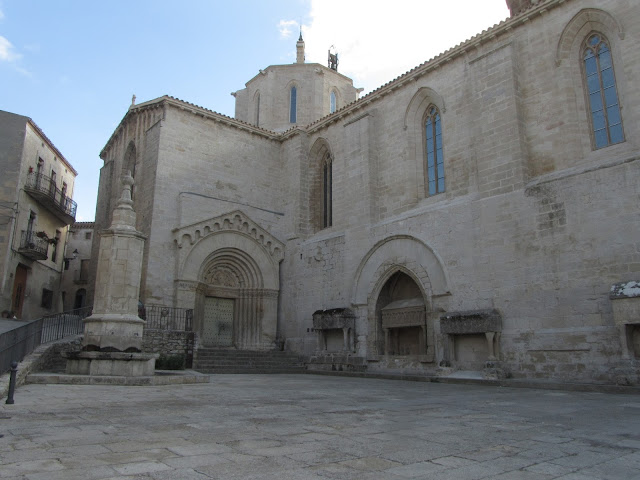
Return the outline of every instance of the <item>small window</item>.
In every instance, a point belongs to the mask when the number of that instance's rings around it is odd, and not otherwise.
[[[90,240],[92,237],[92,232],[85,232],[85,240]]]
[[[590,114],[591,129],[594,147],[598,149],[624,141],[624,136],[611,51],[606,40],[602,35],[595,33],[588,37],[583,51],[584,71]]]
[[[428,194],[433,195],[444,192],[445,188],[443,153],[443,148],[440,115],[438,109],[432,105],[427,110],[427,114],[425,122],[425,150],[427,173]]]
[[[53,291],[48,289],[43,288],[42,293],[41,306],[42,308],[51,309],[53,304]]]
[[[294,86],[292,86],[290,92],[290,123],[296,123],[297,121],[297,88]]]
[[[330,94],[330,113],[334,113],[336,110],[336,95],[334,91],[333,90]]]

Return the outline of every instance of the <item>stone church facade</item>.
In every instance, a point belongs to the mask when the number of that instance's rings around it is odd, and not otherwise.
[[[265,67],[237,93],[235,119],[169,96],[131,106],[103,150],[95,230],[106,228],[118,197],[120,177],[129,170],[136,181],[133,194],[139,230],[146,235],[140,298],[146,303],[192,309],[198,345],[263,351],[283,346],[310,358],[310,368],[364,369],[368,371],[445,375],[455,370],[487,371],[519,378],[545,378],[565,381],[638,383],[640,321],[633,287],[620,297],[611,294],[612,284],[629,285],[640,276],[638,105],[640,101],[640,49],[640,7],[632,0],[513,0],[509,19],[420,65],[361,98],[351,80],[330,67],[304,62],[304,41],[298,40],[296,64]]]

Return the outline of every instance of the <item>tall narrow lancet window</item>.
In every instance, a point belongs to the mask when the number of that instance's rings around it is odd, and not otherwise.
[[[259,92],[256,96],[256,118],[255,122],[256,126],[259,126],[260,124],[260,96]]]
[[[427,115],[425,121],[425,145],[428,191],[429,195],[434,195],[445,191],[445,182],[441,125],[440,113],[436,107],[432,105],[427,110]]]
[[[323,228],[332,227],[332,156],[327,152],[323,164]]]
[[[296,123],[297,121],[297,88],[294,86],[292,86],[290,92],[290,123]]]
[[[334,113],[336,110],[337,105],[336,104],[336,95],[334,91],[333,90],[330,94],[330,113]]]
[[[611,51],[606,39],[602,35],[595,33],[588,37],[583,51],[584,71],[589,102],[591,125],[593,136],[594,145],[596,149],[601,148],[624,141],[624,137]]]

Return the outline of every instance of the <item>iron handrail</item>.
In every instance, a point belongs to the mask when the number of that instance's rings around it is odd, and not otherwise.
[[[35,172],[30,172],[27,176],[27,180],[25,186],[26,189],[30,189],[46,195],[53,201],[57,208],[61,210],[66,214],[75,218],[77,207],[77,203],[67,196],[66,193],[57,187],[55,180],[43,174]]]

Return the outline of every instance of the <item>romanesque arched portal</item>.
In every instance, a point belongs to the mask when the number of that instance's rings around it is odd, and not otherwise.
[[[283,258],[284,245],[238,210],[223,216],[178,229],[174,232],[179,255],[177,268],[175,302],[178,307],[194,308],[194,329],[198,334],[200,343],[205,346],[258,350],[274,348],[277,335],[277,307],[279,287],[279,263]]]

